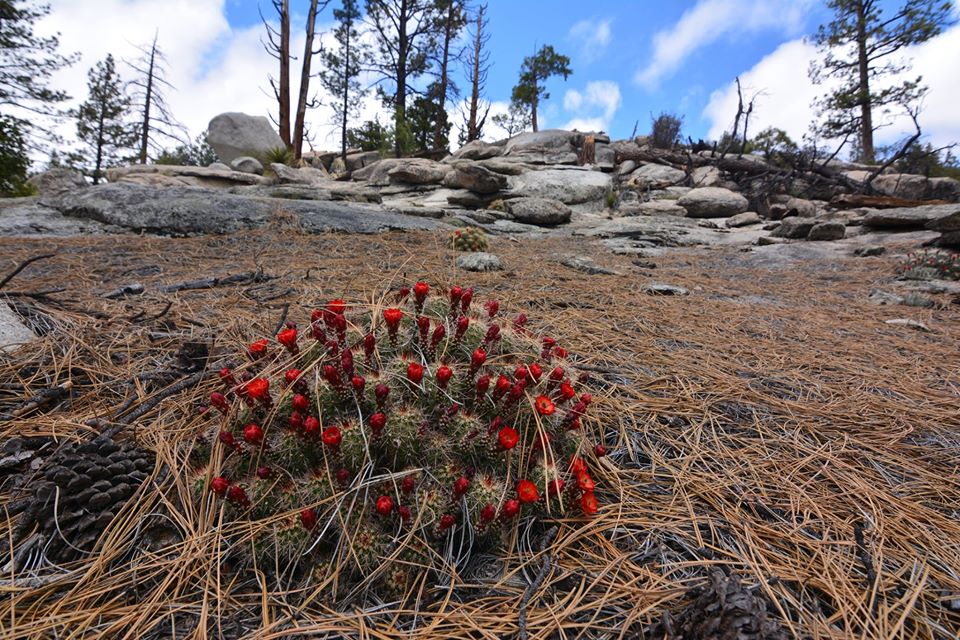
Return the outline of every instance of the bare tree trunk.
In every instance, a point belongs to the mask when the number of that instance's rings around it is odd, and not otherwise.
[[[482,4],[478,9],[476,24],[476,32],[474,44],[474,55],[471,76],[471,84],[472,88],[467,127],[467,142],[475,140],[479,138],[479,129],[477,121],[479,105],[480,77],[483,18],[486,6]]]
[[[448,66],[450,43],[452,36],[453,22],[456,12],[456,0],[450,0],[444,27],[443,49],[440,74],[440,87],[438,99],[439,114],[444,114],[445,105],[448,83]],[[433,136],[433,149],[439,149],[444,146],[442,141],[444,121],[442,117],[438,117],[434,127]]]
[[[407,34],[407,24],[408,20],[407,9],[407,0],[401,0],[399,13],[397,19],[398,42],[396,67],[397,73],[397,85],[394,99],[395,103],[395,157],[401,157],[401,142],[402,130],[406,131],[405,111],[407,58],[409,44]]]
[[[535,77],[534,80],[534,84],[531,101],[532,121],[532,128],[534,132],[538,132],[537,106],[538,100],[538,88]]]
[[[346,30],[346,40],[344,46],[344,54],[343,90],[342,93],[343,97],[341,119],[341,157],[346,167],[347,147],[347,133],[350,79],[349,75],[351,50],[350,31],[352,28],[352,21]]]
[[[280,35],[279,52],[280,72],[278,96],[279,117],[278,119],[279,135],[287,149],[291,149],[290,118],[290,19],[289,0],[282,0],[280,11],[281,30]]]
[[[305,117],[308,101],[312,57],[314,53],[313,44],[315,33],[315,26],[318,10],[318,0],[311,0],[307,18],[306,33],[306,43],[304,49],[295,123],[292,140],[294,163],[302,158],[302,147],[304,135]]]
[[[145,92],[144,107],[139,156],[139,160],[140,164],[147,164],[150,123],[150,111],[153,98],[153,87],[155,60],[157,47],[157,40],[158,34],[156,33],[151,46]]]
[[[866,3],[862,0],[857,1],[857,41],[859,72],[859,93],[858,98],[861,108],[861,129],[862,161],[872,163],[875,158],[873,135],[872,115],[869,84],[869,64],[867,50],[866,15]]]
[[[94,174],[93,175],[93,184],[95,185],[99,184],[101,172],[103,153],[103,148],[105,144],[104,133],[105,114],[103,105],[101,106],[98,121],[98,126],[97,149]]]

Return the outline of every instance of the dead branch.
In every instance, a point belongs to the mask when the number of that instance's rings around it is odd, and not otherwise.
[[[26,267],[35,262],[55,256],[57,254],[45,254],[37,256],[26,259],[11,272],[0,281],[0,290],[7,284]]]

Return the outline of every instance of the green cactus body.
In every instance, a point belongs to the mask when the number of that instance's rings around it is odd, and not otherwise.
[[[439,296],[419,282],[414,287],[381,297],[377,306],[366,307],[334,301],[314,313],[306,331],[285,328],[282,342],[262,344],[243,370],[260,383],[229,387],[216,404],[227,424],[211,410],[208,433],[194,445],[190,458],[200,465],[189,484],[197,501],[203,496],[208,476],[216,481],[215,500],[228,502],[228,519],[251,522],[256,555],[296,563],[317,562],[329,577],[329,566],[350,566],[350,579],[367,580],[390,593],[403,593],[430,559],[442,554],[450,533],[471,526],[473,540],[494,544],[516,528],[520,516],[560,516],[581,505],[582,485],[594,496],[586,463],[593,456],[581,423],[591,398],[574,389],[578,375],[555,342],[528,334],[525,317],[507,318],[499,313],[499,303],[472,301],[473,291],[455,287]],[[426,541],[434,552],[416,551],[414,541]]]
[[[486,234],[480,229],[476,227],[465,227],[465,228],[454,231],[452,237],[452,244],[457,251],[472,252],[486,251],[488,248],[488,242]]]

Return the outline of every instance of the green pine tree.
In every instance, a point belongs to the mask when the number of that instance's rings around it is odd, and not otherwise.
[[[117,73],[113,56],[109,54],[106,59],[98,63],[88,73],[89,98],[76,110],[78,139],[89,149],[84,155],[87,174],[91,176],[94,184],[98,184],[105,168],[120,163],[136,143],[137,131],[127,120],[130,107],[130,99],[125,93],[125,86]]]
[[[359,80],[363,65],[369,55],[368,47],[361,41],[359,30],[361,15],[357,0],[342,0],[342,8],[333,10],[333,15],[338,24],[332,33],[337,46],[324,51],[323,56],[324,68],[320,73],[321,84],[333,97],[331,103],[334,113],[334,121],[341,134],[341,156],[345,162],[348,143],[348,126],[350,120],[358,115],[362,99],[366,93]]]
[[[898,76],[909,70],[909,63],[892,56],[906,47],[924,42],[937,35],[952,22],[952,2],[940,0],[907,0],[891,15],[885,15],[879,0],[828,0],[826,4],[833,13],[833,21],[820,27],[813,41],[825,55],[822,65],[815,63],[810,68],[810,77],[816,83],[840,80],[840,86],[814,103],[821,118],[816,128],[817,133],[828,138],[840,138],[853,141],[862,161],[871,162],[875,160],[873,133],[877,129],[873,116],[876,109],[906,108],[916,103],[926,91],[919,77],[888,84],[881,81],[883,77]]]
[[[533,56],[525,58],[521,67],[519,82],[512,89],[512,101],[527,106],[530,112],[533,131],[538,131],[537,109],[540,102],[549,99],[550,95],[546,90],[544,84],[551,76],[562,75],[565,81],[572,72],[569,67],[570,61],[569,57],[556,53],[552,46],[545,45]]]

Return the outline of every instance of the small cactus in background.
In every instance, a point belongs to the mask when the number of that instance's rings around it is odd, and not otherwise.
[[[935,279],[954,280],[960,280],[960,253],[946,250],[924,250],[908,254],[907,258],[896,268],[902,278],[914,280],[931,280]]]
[[[455,230],[452,235],[452,242],[455,249],[460,251],[473,252],[486,251],[488,247],[488,241],[485,233],[476,227],[465,227],[467,228]]]
[[[521,516],[593,515],[598,507],[590,464],[595,464],[597,445],[583,434],[582,421],[593,398],[577,389],[578,374],[553,338],[536,339],[527,329],[527,316],[505,317],[497,300],[475,303],[473,289],[454,286],[441,294],[422,282],[391,295],[388,307],[350,306],[338,299],[315,311],[304,329],[290,323],[271,341],[256,341],[246,349],[245,366],[220,371],[221,387],[211,395],[211,423],[194,449],[197,468],[194,489],[198,501],[211,497],[224,505],[227,520],[249,520],[260,526],[252,547],[263,561],[309,562],[311,567],[340,566],[340,572],[394,593],[414,580],[413,570],[443,557],[453,535],[464,545],[495,546],[516,530]]]

